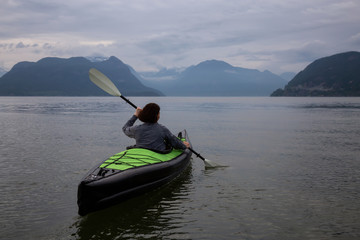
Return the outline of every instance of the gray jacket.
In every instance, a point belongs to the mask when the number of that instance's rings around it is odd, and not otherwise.
[[[135,122],[138,118],[134,114],[125,124],[122,129],[127,136],[131,138],[135,138],[136,142],[136,147],[140,147],[160,151],[165,151],[167,144],[172,146],[173,148],[180,149],[186,149],[186,146],[164,126],[160,124],[156,123],[144,123],[140,125],[133,126]]]

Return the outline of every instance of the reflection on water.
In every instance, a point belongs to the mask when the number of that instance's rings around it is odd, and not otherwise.
[[[184,234],[181,230],[182,224],[190,224],[182,216],[187,210],[181,208],[181,203],[185,201],[189,201],[189,193],[191,190],[191,164],[183,174],[170,183],[158,189],[141,196],[104,210],[92,213],[78,220],[71,228],[75,228],[76,232],[73,237],[80,240],[97,239],[105,240],[106,239],[147,239],[151,238],[156,239],[173,239]]]

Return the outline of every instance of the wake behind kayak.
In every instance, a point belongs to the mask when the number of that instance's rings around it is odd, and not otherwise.
[[[183,150],[172,149],[169,153],[160,153],[141,148],[133,148],[121,152],[114,155],[94,167],[81,181],[78,187],[78,198],[77,203],[79,208],[78,213],[83,216],[91,212],[106,208],[125,200],[142,194],[160,186],[170,181],[182,173],[189,164],[192,152],[189,149]],[[184,140],[190,142],[187,134],[185,130],[178,134]]]

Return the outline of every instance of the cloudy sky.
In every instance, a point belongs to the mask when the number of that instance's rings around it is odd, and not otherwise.
[[[16,63],[22,61],[35,61],[48,56],[66,58],[74,56],[115,56],[139,71],[156,70],[165,67],[187,67],[211,59],[223,60],[234,66],[271,71],[278,74],[289,71],[297,72],[316,59],[346,51],[360,51],[360,0],[197,0],[25,0],[0,0],[0,67],[8,70]]]

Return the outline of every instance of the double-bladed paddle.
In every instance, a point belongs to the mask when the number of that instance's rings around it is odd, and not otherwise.
[[[95,68],[91,68],[89,71],[89,77],[92,82],[100,88],[111,95],[120,97],[133,107],[136,109],[138,107],[135,105],[129,100],[122,95],[117,88],[109,78]],[[212,167],[210,168],[217,167],[221,166],[203,157],[198,153],[191,148],[188,149],[195,154],[198,157],[204,161],[206,167]]]

